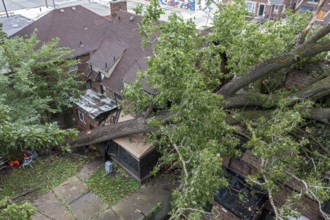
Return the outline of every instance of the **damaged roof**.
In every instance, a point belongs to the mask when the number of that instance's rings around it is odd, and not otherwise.
[[[75,103],[82,109],[87,112],[89,116],[93,119],[97,118],[97,117],[106,112],[108,112],[117,108],[117,103],[113,100],[103,94],[97,93],[90,89],[88,89],[84,95],[81,95],[79,101]]]

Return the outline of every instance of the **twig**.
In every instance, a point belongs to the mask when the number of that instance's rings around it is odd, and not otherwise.
[[[319,210],[322,215],[325,219],[328,219],[330,216],[324,212],[323,213],[321,201],[318,198],[309,188],[307,183],[306,182],[295,175],[291,173],[288,171],[286,171],[286,173],[298,181],[302,183],[303,183],[304,186],[306,190],[307,194],[311,195],[316,201],[318,204]]]
[[[39,190],[41,188],[39,187],[37,188],[35,188],[33,189],[20,194],[10,199],[15,200],[16,200],[21,197],[25,196],[29,194]]]
[[[306,37],[316,20],[318,14],[321,10],[326,1],[327,0],[321,0],[318,5],[313,14],[308,25],[306,27],[301,33],[298,37],[296,45],[298,46],[304,43]]]

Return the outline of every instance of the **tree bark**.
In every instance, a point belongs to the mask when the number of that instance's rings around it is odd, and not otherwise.
[[[304,117],[306,119],[316,120],[324,123],[329,124],[330,122],[330,108],[310,108],[308,112]]]
[[[141,118],[129,120],[122,122],[115,123],[110,125],[97,127],[89,131],[80,133],[76,140],[71,142],[71,146],[76,147],[86,146],[107,141],[112,139],[130,135],[140,133],[148,133],[159,129],[156,127],[151,127],[147,124],[151,118],[146,119],[142,117]],[[172,118],[172,113],[164,111],[159,113],[151,119],[157,119],[165,122]]]
[[[297,93],[296,96],[303,99],[318,95],[320,93],[324,94],[325,96],[330,90],[330,76],[327,77],[319,80],[313,84],[302,90]],[[319,95],[318,97],[320,97]]]
[[[146,133],[158,130],[160,128],[154,127],[150,127],[148,124],[148,119],[141,118],[117,123],[109,125],[102,127],[97,127],[90,131],[82,133],[78,136],[76,140],[71,143],[72,147],[77,147],[86,146],[107,141],[112,139],[130,135],[140,133]],[[310,108],[307,114],[302,117],[308,119],[317,120],[329,124],[330,120],[330,108]],[[247,119],[252,120],[256,120],[262,116],[267,118],[271,117],[272,110],[255,110],[253,111],[245,111],[241,112],[241,116]],[[232,118],[230,114],[225,121],[230,124],[238,124],[242,121],[238,121]],[[155,118],[162,120],[167,120],[164,115],[160,115]]]
[[[135,119],[108,125],[103,127],[99,127],[95,128],[90,131],[86,132],[80,134],[77,138],[72,144],[73,147],[77,147],[86,146],[102,142],[116,138],[134,134],[139,133],[147,133],[158,129],[156,128],[151,128],[148,124],[146,120],[142,118],[138,118],[140,119]]]

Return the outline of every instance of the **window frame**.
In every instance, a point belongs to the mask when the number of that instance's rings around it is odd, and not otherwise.
[[[246,8],[247,12],[255,14],[256,4],[255,2],[247,1],[246,2],[247,6],[247,10]],[[249,10],[249,6],[250,4],[252,8],[250,9],[252,10]]]
[[[79,122],[86,123],[85,120],[85,116],[83,112],[82,112],[78,109],[77,111],[79,120],[81,121]]]

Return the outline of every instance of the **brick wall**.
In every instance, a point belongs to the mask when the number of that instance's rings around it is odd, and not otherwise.
[[[114,17],[115,17],[120,10],[127,11],[127,1],[125,0],[118,0],[114,1],[110,1],[110,12],[113,18]]]
[[[98,124],[95,120],[91,119],[85,111],[76,106],[75,105],[73,109],[74,111],[73,115],[74,114],[76,122],[77,122],[77,126],[78,130],[82,131],[89,130],[98,126]],[[84,121],[81,121],[79,115],[78,116],[78,111],[82,113],[84,118]]]

